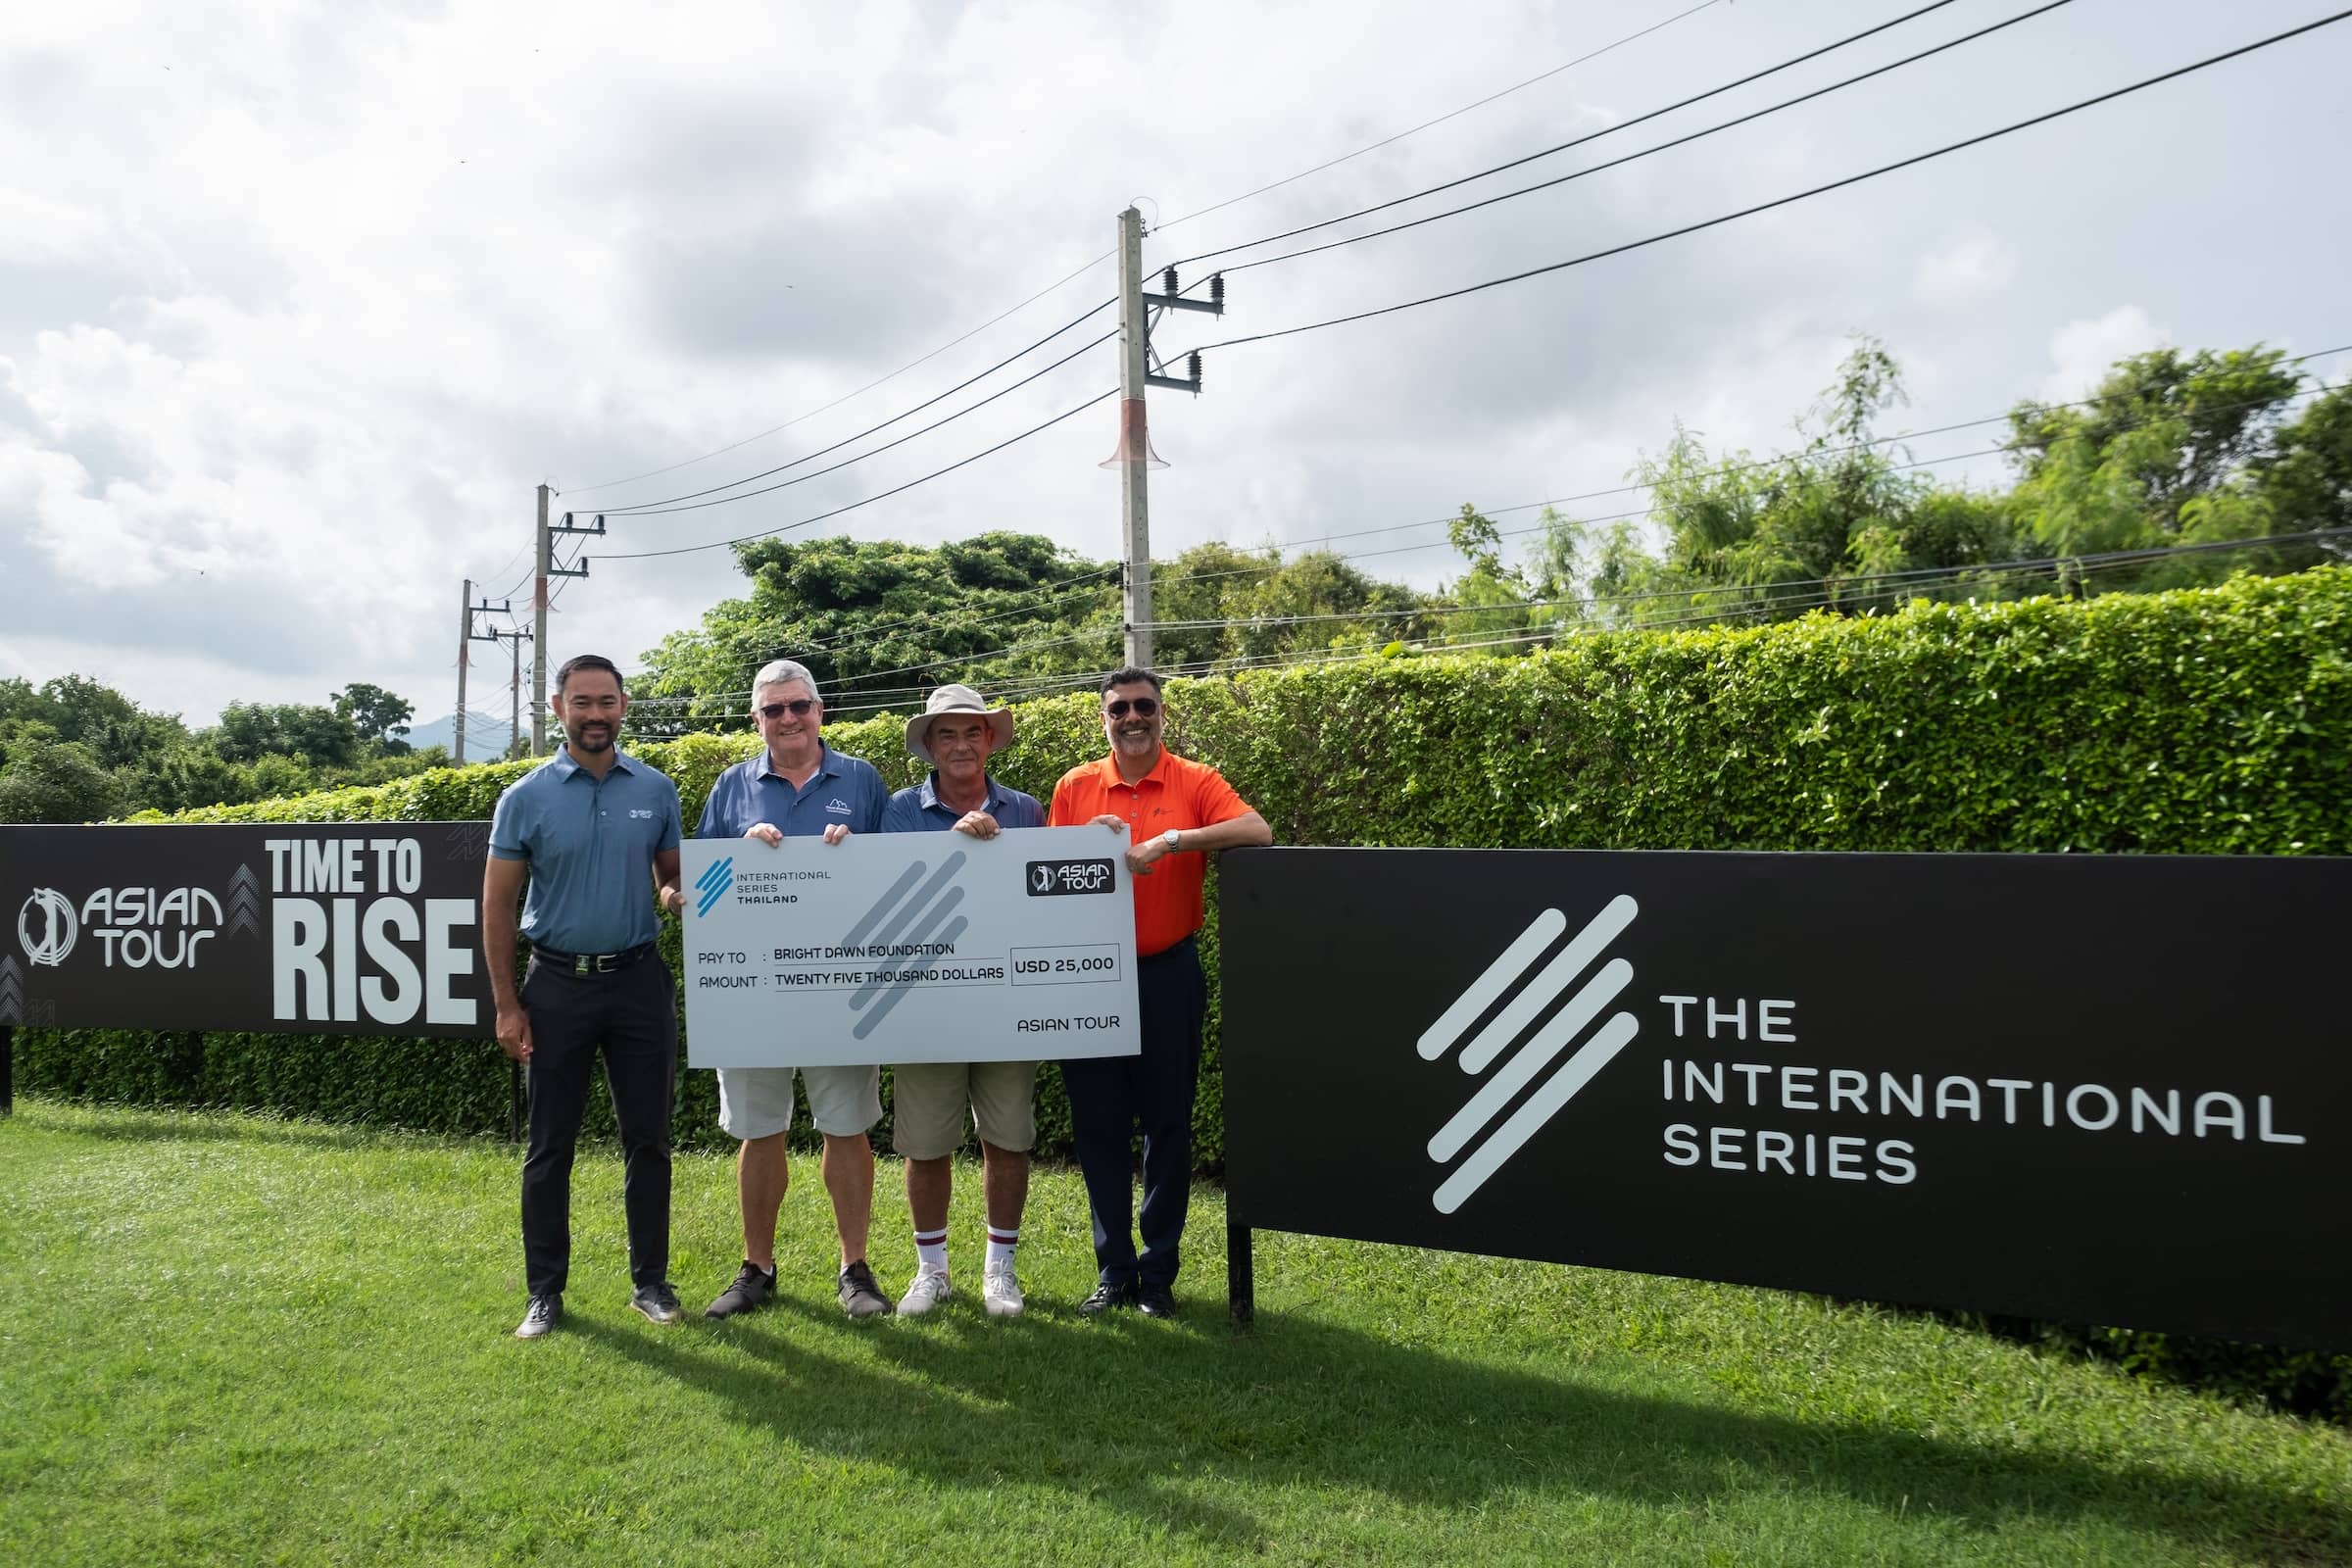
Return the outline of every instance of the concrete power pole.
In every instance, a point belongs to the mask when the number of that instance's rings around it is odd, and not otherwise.
[[[462,611],[461,641],[458,653],[458,683],[453,744],[455,762],[462,767],[466,762],[466,684],[472,627],[471,579],[465,579],[462,589]]]
[[[1147,469],[1167,466],[1154,456],[1150,442],[1146,407],[1147,388],[1156,386],[1199,394],[1201,385],[1200,355],[1194,353],[1184,378],[1155,372],[1150,344],[1151,311],[1197,311],[1221,317],[1224,311],[1224,281],[1221,273],[1211,274],[1208,300],[1183,298],[1174,268],[1163,270],[1164,292],[1148,295],[1143,288],[1141,246],[1143,231],[1140,212],[1131,206],[1118,216],[1121,322],[1121,415],[1119,447],[1105,466],[1119,466],[1122,476],[1121,536],[1124,569],[1125,662],[1150,668],[1153,653],[1152,568],[1149,527]]]
[[[546,756],[547,672],[545,656],[552,548],[549,520],[550,486],[542,482],[537,488],[537,516],[535,536],[535,556],[532,685],[533,699],[529,756]]]
[[[1119,460],[1122,479],[1121,531],[1124,564],[1125,663],[1149,668],[1152,655],[1151,564],[1147,466],[1151,454],[1146,414],[1147,340],[1148,324],[1142,289],[1142,221],[1139,210],[1131,206],[1118,216],[1118,252],[1121,315],[1121,412]]]

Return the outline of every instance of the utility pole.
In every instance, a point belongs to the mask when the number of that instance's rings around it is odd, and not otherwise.
[[[455,762],[462,767],[466,761],[466,683],[469,661],[468,644],[472,639],[471,578],[463,581],[461,601],[462,617],[461,640],[457,661],[458,672],[457,704],[453,718],[454,730],[453,744]]]
[[[1154,373],[1149,340],[1152,309],[1196,311],[1223,315],[1223,274],[1211,274],[1209,300],[1183,299],[1173,267],[1163,271],[1164,293],[1144,293],[1141,249],[1143,231],[1140,211],[1132,206],[1118,216],[1121,322],[1121,410],[1119,447],[1103,467],[1118,466],[1122,477],[1121,525],[1126,664],[1150,668],[1152,656],[1152,605],[1147,469],[1167,466],[1152,454],[1148,427],[1145,396],[1150,385],[1200,393],[1200,363],[1199,354],[1192,355],[1187,378]]]
[[[530,756],[545,756],[546,669],[545,654],[552,546],[549,524],[550,486],[542,482],[537,488],[537,517],[535,533],[533,704]]]
[[[514,738],[521,737],[522,684],[519,651],[522,642],[534,640],[532,633],[520,627],[509,632],[490,632],[485,640],[510,642],[513,646],[513,674],[511,682],[511,748]],[[543,669],[543,661],[535,655],[534,667]]]
[[[533,640],[533,717],[530,756],[541,757],[548,754],[548,706],[546,654],[550,576],[586,577],[590,573],[585,560],[570,567],[556,567],[553,563],[553,536],[560,533],[602,535],[606,532],[604,515],[599,514],[592,525],[574,526],[572,514],[566,512],[559,524],[549,524],[549,501],[554,492],[548,484],[537,486],[537,527],[535,541],[535,577]]]
[[[465,633],[466,641],[489,641],[495,643],[503,640],[502,634],[495,631],[484,633],[475,631],[473,616],[481,614],[505,614],[512,620],[511,600],[503,600],[499,606],[490,606],[486,598],[480,604],[467,606]],[[465,725],[466,716],[466,654],[462,644],[460,674],[459,707],[456,718],[456,732],[457,763],[464,765],[466,759]]]
[[[1146,392],[1148,320],[1142,297],[1141,212],[1132,205],[1118,216],[1121,315],[1121,416],[1119,461],[1122,480],[1121,536],[1124,560],[1124,655],[1127,665],[1149,668],[1152,649],[1151,563],[1149,531],[1147,466],[1151,453],[1146,416]]]

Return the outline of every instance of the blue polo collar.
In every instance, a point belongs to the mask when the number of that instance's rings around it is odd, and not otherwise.
[[[816,772],[809,777],[812,784],[816,778],[841,776],[841,770],[837,765],[837,755],[831,747],[820,739],[820,760]],[[788,777],[774,770],[771,756],[763,748],[760,760],[760,765],[755,774],[755,778],[773,778],[795,789]]]
[[[926,809],[940,808],[941,803],[936,788],[938,774],[935,768],[919,783],[917,798],[919,806]],[[1004,798],[1003,788],[991,772],[985,776],[987,788],[983,808],[995,816]]]
[[[567,781],[574,774],[586,771],[570,754],[566,743],[558,747],[552,755],[549,766],[560,780]],[[634,761],[615,746],[613,753],[612,770],[634,773]]]

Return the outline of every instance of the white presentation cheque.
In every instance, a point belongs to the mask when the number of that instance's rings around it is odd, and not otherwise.
[[[755,839],[686,840],[681,848],[687,903],[683,937],[689,1065],[698,1068],[1100,1057],[1139,1054],[1133,904],[1121,834],[1085,826],[1005,831],[986,842],[956,832],[858,835],[833,847],[814,837],[790,837],[774,848]]]

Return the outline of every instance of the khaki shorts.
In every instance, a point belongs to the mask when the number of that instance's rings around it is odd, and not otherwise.
[[[741,1067],[717,1069],[721,1128],[730,1136],[745,1142],[788,1131],[794,1111],[794,1075],[798,1073],[808,1102],[811,1121],[820,1133],[841,1138],[868,1131],[880,1117],[879,1066]]]
[[[894,1065],[894,1148],[904,1158],[932,1159],[952,1153],[964,1143],[966,1106],[982,1140],[1013,1153],[1029,1152],[1035,1143],[1034,1089],[1036,1062],[977,1062]]]

